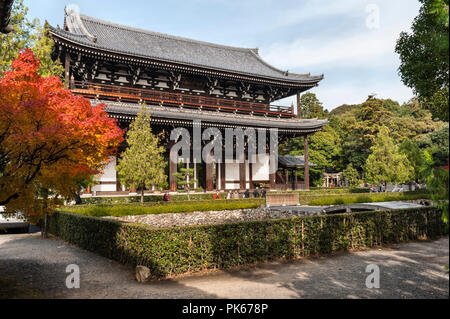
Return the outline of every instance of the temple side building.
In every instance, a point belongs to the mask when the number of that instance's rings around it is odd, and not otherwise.
[[[308,136],[322,129],[328,120],[302,119],[297,117],[293,106],[278,106],[273,103],[280,99],[296,95],[298,104],[301,93],[316,86],[323,79],[323,75],[297,74],[280,70],[270,65],[259,56],[258,49],[234,47],[198,41],[121,25],[78,14],[66,9],[63,27],[51,27],[50,31],[55,42],[54,59],[60,59],[65,68],[65,81],[74,93],[90,99],[93,105],[104,103],[109,116],[118,120],[119,125],[126,129],[136,116],[143,102],[151,112],[151,123],[153,132],[165,132],[168,166],[167,174],[171,192],[178,189],[174,174],[181,164],[169,160],[169,152],[174,143],[169,137],[172,128],[183,127],[193,133],[195,123],[201,122],[201,129],[216,127],[225,135],[225,129],[250,128],[260,131],[277,130],[279,143],[298,136],[304,136],[304,158],[276,158],[281,167],[276,173],[269,170],[271,158],[268,154],[258,154],[258,160],[251,160],[245,147],[245,161],[228,162],[224,160],[210,163],[192,161],[183,164],[193,168],[200,187],[208,191],[216,189],[251,189],[258,185],[265,184],[271,189],[309,189]],[[115,156],[98,178],[98,184],[92,190],[99,194],[126,193],[130,191],[120,185],[115,168],[118,160]],[[304,181],[297,180],[297,169],[304,169]]]

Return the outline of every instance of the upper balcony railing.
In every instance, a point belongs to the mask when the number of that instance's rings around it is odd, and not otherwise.
[[[212,110],[244,114],[250,114],[275,117],[295,117],[293,107],[272,105],[261,103],[249,102],[243,101],[186,94],[147,89],[133,88],[114,85],[76,81],[72,82],[71,89],[75,94],[79,94],[88,98],[92,98],[125,102],[145,102],[149,104],[157,104],[165,106],[172,106],[186,108]]]

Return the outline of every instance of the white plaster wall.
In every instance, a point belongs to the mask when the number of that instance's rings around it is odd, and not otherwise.
[[[268,154],[261,154],[259,155],[255,155],[256,159],[256,163],[255,161],[252,166],[253,180],[256,181],[265,181],[269,180],[269,160],[270,158]]]
[[[225,181],[235,181],[239,180],[239,163],[225,163],[225,174],[226,176]]]
[[[105,167],[101,173],[95,176],[94,180],[98,182],[112,182],[116,183],[117,182],[116,173],[116,157],[112,156],[111,158],[110,156],[108,163]],[[101,185],[99,184],[92,187],[92,191],[116,191],[116,184],[111,184]]]

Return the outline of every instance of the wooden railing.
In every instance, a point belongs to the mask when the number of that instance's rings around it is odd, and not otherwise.
[[[272,105],[267,104],[226,99],[179,93],[168,92],[148,89],[133,88],[113,85],[75,81],[71,84],[71,89],[75,94],[79,94],[89,98],[95,98],[127,102],[151,102],[166,106],[174,106],[188,108],[216,110],[218,111],[248,114],[263,115],[275,117],[294,117],[293,107]]]

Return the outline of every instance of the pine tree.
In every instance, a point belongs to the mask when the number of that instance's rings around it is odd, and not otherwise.
[[[150,115],[145,105],[142,107],[135,120],[130,126],[127,136],[128,147],[122,156],[117,167],[118,174],[120,182],[127,187],[136,188],[140,188],[141,192],[141,204],[143,204],[144,198],[144,190],[153,186],[160,188],[167,187],[167,177],[164,172],[167,165],[163,155],[165,150],[160,144],[161,136],[153,134],[150,124]]]
[[[375,139],[375,143],[371,148],[371,153],[367,159],[365,169],[367,182],[377,184],[398,183],[407,181],[413,177],[413,169],[410,163],[409,163],[407,155],[400,153],[398,146],[395,145],[393,140],[390,136],[389,129],[383,125]]]
[[[176,178],[177,182],[178,185],[183,186],[184,186],[187,193],[188,200],[190,200],[190,192],[191,186],[198,182],[197,181],[194,177],[194,169],[182,167],[183,168],[180,168],[178,172],[174,174]],[[184,166],[184,162],[181,162],[181,165]]]

